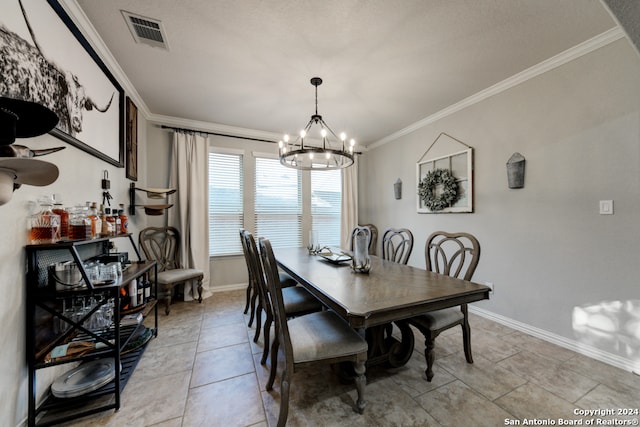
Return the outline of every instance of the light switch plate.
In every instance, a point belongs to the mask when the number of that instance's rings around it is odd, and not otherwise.
[[[613,204],[613,200],[602,200],[598,203],[600,203],[600,209],[599,213],[602,215],[612,215],[614,212]]]

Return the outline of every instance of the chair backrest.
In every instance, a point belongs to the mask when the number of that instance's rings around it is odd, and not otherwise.
[[[260,253],[266,284],[271,301],[276,325],[276,332],[280,343],[284,349],[285,362],[289,371],[292,372],[293,358],[293,352],[287,320],[279,277],[279,273],[278,268],[272,248],[269,239],[259,238]],[[275,357],[272,353],[271,357]]]
[[[257,290],[262,306],[266,313],[273,314],[273,310],[265,281],[261,259],[258,250],[255,240],[251,232],[244,230],[240,230],[243,248],[246,251],[245,254],[246,261],[249,273],[249,278]]]
[[[249,232],[245,231],[247,230],[241,229],[239,231],[240,239],[242,246],[243,252],[248,273],[248,278],[249,282],[253,284],[254,281],[252,268],[250,264],[252,260],[251,261],[249,250],[247,246],[247,240],[245,234]]]
[[[466,280],[471,280],[477,266],[480,256],[480,245],[477,239],[471,234],[462,232],[454,233],[450,233],[442,231],[437,231],[430,235],[427,240],[425,247],[426,268],[430,271]]]
[[[382,249],[381,255],[383,259],[403,264],[407,264],[408,260],[413,248],[413,235],[411,231],[405,228],[387,228],[383,234],[381,249]]]
[[[180,235],[178,230],[174,227],[147,227],[140,231],[139,236],[139,245],[143,251],[147,260],[155,260],[157,263],[158,272],[182,268],[180,261],[180,252],[179,248],[180,242]]]
[[[354,250],[353,243],[353,239],[356,233],[359,228],[368,228],[370,237],[369,248],[369,255],[375,255],[378,235],[378,231],[376,226],[372,224],[363,224],[356,227],[352,230],[350,242],[350,248],[352,252]]]

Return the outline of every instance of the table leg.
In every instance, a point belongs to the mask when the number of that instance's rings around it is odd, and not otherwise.
[[[386,364],[393,368],[404,366],[410,358],[414,348],[414,337],[413,332],[408,324],[404,322],[396,322],[401,334],[400,340],[392,336],[393,328],[393,323],[374,326],[366,330],[365,337],[369,345],[367,366],[382,364]]]

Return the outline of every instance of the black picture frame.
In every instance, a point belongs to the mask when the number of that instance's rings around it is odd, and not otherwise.
[[[125,172],[126,178],[136,182],[138,178],[137,169],[137,155],[138,151],[137,146],[138,139],[137,138],[137,108],[133,101],[128,96],[126,99],[126,163]]]
[[[16,76],[13,81],[6,77],[4,86],[0,86],[0,95],[37,102],[53,110],[61,120],[50,134],[106,162],[118,167],[124,167],[124,109],[125,101],[124,90],[57,0],[30,2],[13,0],[1,2],[0,11],[0,23],[8,30],[5,37],[9,37],[16,47],[11,51],[12,43],[7,43],[11,60],[2,62],[4,68],[0,67],[3,76]],[[26,82],[35,73],[34,80]]]

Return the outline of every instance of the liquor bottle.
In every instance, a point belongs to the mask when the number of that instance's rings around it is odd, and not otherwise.
[[[82,240],[91,238],[91,221],[88,216],[88,210],[86,206],[78,205],[71,210],[69,220],[69,238],[73,240]]]
[[[145,302],[150,300],[151,298],[151,282],[150,282],[147,274],[145,274],[142,280],[143,280],[144,288],[144,296]]]
[[[30,226],[29,239],[31,244],[56,243],[60,238],[60,216],[52,212],[53,202],[52,197],[44,197],[38,200],[40,207],[40,211],[30,217]]]
[[[137,300],[139,305],[146,303],[146,301],[144,295],[144,282],[142,278],[140,278],[137,282]]]
[[[109,208],[105,208],[104,210],[105,214],[105,218],[104,221],[107,225],[106,230],[106,236],[113,236],[115,231],[115,220],[111,213],[111,209]],[[103,224],[103,228],[104,230],[104,226]]]
[[[53,206],[52,212],[60,216],[60,238],[64,240],[68,238],[69,218],[69,211],[63,208],[62,200],[59,194],[54,195],[55,200]]]
[[[92,202],[90,206],[89,215],[88,215],[91,221],[91,237],[97,237],[101,234],[102,230],[102,221],[99,214],[97,207],[97,202]]]
[[[128,217],[125,213],[123,204],[119,204],[120,208],[118,212],[120,218],[121,224],[121,233],[126,234],[128,233]]]
[[[113,235],[117,235],[121,233],[121,220],[117,209],[114,208],[112,212],[113,224],[114,228],[113,229]]]
[[[108,223],[104,205],[101,204],[100,207],[99,212],[99,216],[101,220],[101,236],[105,237],[109,235],[109,223]]]
[[[133,278],[129,284],[128,290],[128,294],[130,298],[131,302],[131,304],[130,302],[131,307],[136,307],[139,303],[138,299],[137,286],[137,280]]]

